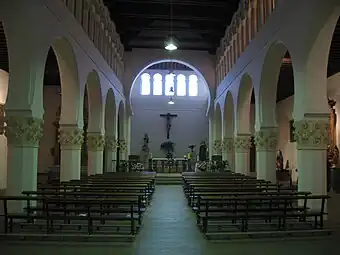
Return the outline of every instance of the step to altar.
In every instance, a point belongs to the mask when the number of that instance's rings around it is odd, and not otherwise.
[[[156,176],[156,185],[181,185],[182,183],[182,175],[179,173],[157,173]]]

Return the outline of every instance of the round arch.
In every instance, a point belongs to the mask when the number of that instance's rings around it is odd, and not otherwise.
[[[216,103],[215,107],[214,116],[214,140],[222,140],[222,114],[221,107],[219,103]]]
[[[259,125],[267,127],[277,127],[276,114],[276,107],[277,93],[278,83],[282,62],[285,55],[289,51],[285,44],[281,41],[275,41],[270,45],[268,50],[264,59],[263,67],[261,73],[259,88],[258,99],[255,105],[258,116]]]
[[[129,95],[129,107],[131,111],[132,115],[133,114],[132,101],[131,102],[132,94],[132,90],[138,78],[145,70],[152,66],[160,63],[169,62],[173,62],[181,64],[186,66],[190,68],[197,74],[199,78],[203,80],[207,90],[209,94],[208,95],[208,104],[206,114],[208,115],[211,104],[211,96],[210,89],[206,80],[202,73],[195,67],[192,65],[186,62],[176,59],[164,59],[160,60],[154,61],[145,66],[136,76],[133,80],[132,84],[130,88]]]
[[[245,73],[242,77],[240,81],[239,89],[237,99],[237,106],[235,131],[240,134],[248,134],[251,132],[250,123],[250,112],[251,99],[253,88],[253,84],[251,76],[247,73]]]
[[[110,88],[107,93],[106,95],[105,106],[105,135],[115,136],[116,128],[116,124],[115,126],[116,120],[116,107],[115,96],[112,88]]]
[[[116,137],[120,140],[125,137],[124,121],[125,113],[125,105],[123,101],[121,100],[119,103],[117,115],[118,125],[117,124],[118,137]]]
[[[88,124],[88,132],[91,133],[91,132],[96,133],[103,133],[104,129],[104,116],[103,111],[104,109],[102,99],[101,86],[100,79],[97,72],[94,70],[89,73],[87,77],[86,86],[88,101],[88,111],[89,115]]]
[[[64,38],[57,38],[52,41],[51,47],[56,57],[60,75],[61,97],[61,107],[60,124],[68,124],[78,125],[83,122],[82,119],[82,108],[80,94],[81,96],[80,89],[77,60],[72,46],[68,40]]]
[[[224,137],[232,138],[234,135],[235,124],[235,120],[234,113],[235,115],[234,106],[234,102],[232,94],[230,91],[228,91],[225,100],[224,107],[224,111],[223,116],[224,122],[223,129]]]

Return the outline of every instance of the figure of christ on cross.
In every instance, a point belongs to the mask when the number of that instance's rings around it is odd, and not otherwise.
[[[175,118],[179,115],[175,114],[172,114],[169,113],[165,114],[160,114],[160,116],[166,118],[166,127],[167,135],[167,139],[170,139],[170,134],[171,128],[172,124],[171,126],[171,119],[173,118]]]

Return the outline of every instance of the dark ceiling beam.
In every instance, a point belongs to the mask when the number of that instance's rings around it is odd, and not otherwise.
[[[211,51],[211,47],[191,46],[180,46],[178,50],[178,52],[186,50],[203,51]],[[157,46],[153,45],[145,45],[143,46],[139,44],[130,44],[127,49],[130,50],[134,48],[147,49],[164,49],[164,46],[158,45]]]
[[[229,8],[229,3],[226,1],[219,1],[221,2],[213,1],[204,1],[182,0],[173,0],[172,3],[173,5],[194,6],[210,7],[225,8]],[[115,6],[116,3],[120,3],[125,4],[123,3],[143,4],[156,4],[169,5],[169,1],[167,0],[115,0],[115,2],[107,2],[106,4],[108,7]]]
[[[161,36],[156,35],[154,36],[139,36],[133,39],[135,41],[152,42],[164,43],[166,40],[167,39]],[[178,44],[185,43],[199,43],[200,41],[199,39],[195,38],[176,38],[176,43],[178,40]],[[205,44],[209,44],[211,43],[207,43],[205,39],[201,39],[201,42]],[[134,43],[132,40],[131,43]]]
[[[162,15],[152,14],[144,13],[146,14],[128,13],[120,13],[119,15],[123,18],[145,19],[162,20],[170,20],[170,16],[168,15]],[[226,22],[226,20],[213,18],[209,17],[191,16],[174,16],[173,15],[172,20],[195,21],[202,21],[209,22],[213,23],[213,22],[217,23]]]
[[[189,27],[173,27],[172,30],[173,33],[180,32],[187,32],[201,34],[211,34],[224,35],[224,30],[202,29],[193,29]],[[141,32],[141,31],[160,32],[168,32],[169,30],[169,26],[159,26],[155,27],[144,27],[146,28],[140,27],[128,27],[127,26],[126,31],[137,31]]]

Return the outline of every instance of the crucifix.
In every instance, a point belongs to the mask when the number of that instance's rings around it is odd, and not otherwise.
[[[170,139],[170,135],[171,125],[172,127],[171,123],[171,119],[173,118],[175,118],[179,115],[175,114],[172,114],[169,113],[165,114],[160,114],[160,116],[166,118],[166,125],[167,135],[167,139]]]

